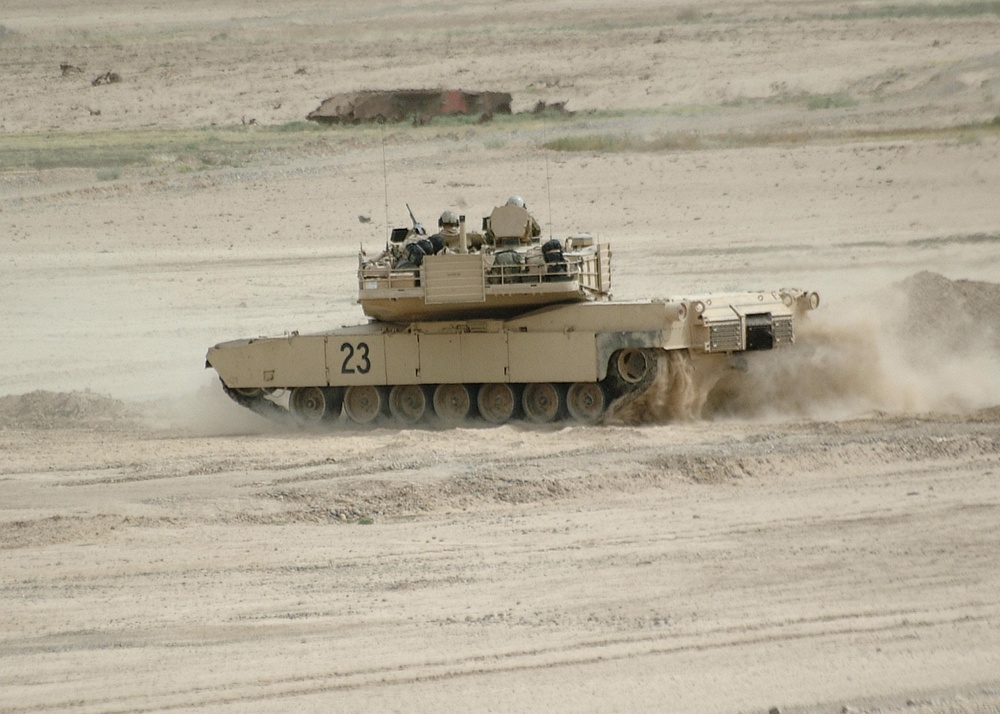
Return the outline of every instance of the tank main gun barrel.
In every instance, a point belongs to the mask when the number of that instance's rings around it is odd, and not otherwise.
[[[466,227],[466,217],[464,214],[459,216],[459,227],[460,231],[459,235],[460,241],[460,253],[465,254],[469,252],[468,247],[468,239]]]

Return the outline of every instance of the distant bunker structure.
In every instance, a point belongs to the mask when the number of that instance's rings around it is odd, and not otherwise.
[[[354,124],[374,122],[396,123],[411,120],[415,123],[425,123],[434,117],[456,115],[475,115],[487,120],[495,114],[511,114],[511,93],[490,91],[470,92],[459,90],[436,90],[408,89],[404,90],[372,90],[337,94],[326,99],[318,108],[307,115],[308,120],[331,124]]]

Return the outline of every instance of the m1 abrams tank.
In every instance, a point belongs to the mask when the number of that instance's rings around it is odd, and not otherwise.
[[[584,423],[599,423],[614,404],[640,394],[667,371],[684,372],[684,383],[706,392],[728,366],[743,367],[743,353],[788,347],[794,341],[794,320],[820,303],[817,294],[795,289],[697,296],[637,302],[611,301],[611,248],[586,234],[540,243],[537,224],[522,206],[509,203],[483,219],[483,233],[468,233],[463,217],[430,237],[414,218],[412,228],[394,229],[387,248],[377,257],[359,256],[359,301],[370,322],[319,333],[243,339],[218,344],[208,350],[206,366],[217,370],[227,394],[241,405],[271,418],[290,418],[302,425],[343,422],[367,425],[385,422],[408,426],[424,423],[458,424],[475,417],[494,425],[517,419],[541,423],[567,418]]]

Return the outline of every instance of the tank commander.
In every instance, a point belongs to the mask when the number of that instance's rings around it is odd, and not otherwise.
[[[458,249],[460,238],[460,229],[458,216],[453,210],[446,210],[441,215],[438,222],[439,230],[437,235],[447,248],[454,250]]]

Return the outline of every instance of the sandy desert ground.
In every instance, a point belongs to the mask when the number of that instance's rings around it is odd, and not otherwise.
[[[0,9],[0,302],[0,704],[0,712],[260,711],[999,712],[1000,700],[1000,4],[989,2],[529,2],[162,2],[7,0]],[[652,411],[623,424],[490,427],[298,431],[267,422],[229,402],[204,364],[205,348],[224,339],[359,323],[354,271],[359,243],[376,249],[410,204],[428,225],[447,207],[479,217],[514,192],[524,196],[549,234],[589,230],[613,245],[616,297],[630,299],[789,286],[818,290],[824,301],[787,352],[755,355],[744,381],[713,397],[697,419],[668,422]],[[314,128],[303,117],[333,92],[398,86],[510,90],[516,111],[563,100],[574,113],[418,126]],[[111,70],[123,81],[93,86],[91,80]]]

